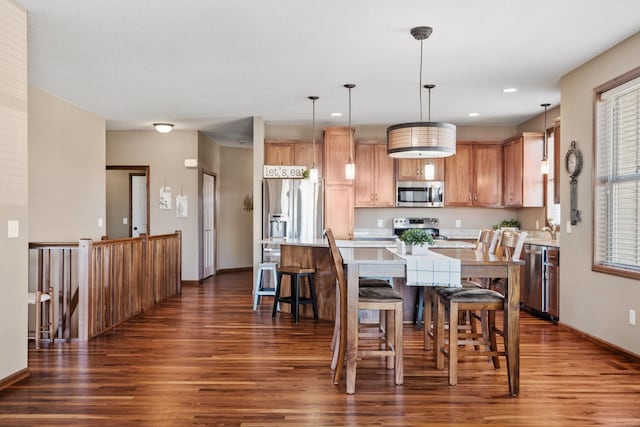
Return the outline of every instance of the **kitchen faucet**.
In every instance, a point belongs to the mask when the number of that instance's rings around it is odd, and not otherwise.
[[[552,223],[551,226],[551,227],[546,226],[542,228],[542,231],[546,231],[547,232],[550,234],[552,240],[556,240],[556,234],[557,228],[556,230],[556,225]]]

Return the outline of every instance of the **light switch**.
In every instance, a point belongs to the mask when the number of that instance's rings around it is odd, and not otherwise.
[[[377,222],[377,226],[380,228],[384,227],[384,223],[383,219],[378,219]]]
[[[8,223],[8,238],[18,238],[19,236],[19,221],[15,220],[9,220]]]
[[[98,227],[101,228],[103,227],[103,218],[98,218]]]
[[[570,221],[567,221],[566,224],[566,232],[567,234],[571,234],[572,230],[572,226]]]
[[[455,221],[455,227],[457,228],[461,228],[462,226],[462,221],[458,219],[456,220]]]
[[[123,217],[122,221],[123,225],[127,225],[128,223],[128,219],[127,217]]]

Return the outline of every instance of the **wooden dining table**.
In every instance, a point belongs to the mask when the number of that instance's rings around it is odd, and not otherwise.
[[[520,300],[520,271],[523,261],[507,261],[500,257],[472,249],[454,248],[456,249],[431,249],[437,252],[461,260],[461,276],[479,278],[506,278],[504,317],[505,328],[504,333],[505,347],[507,354],[507,363],[509,390],[511,396],[517,396],[519,392],[519,358],[520,326],[519,322]],[[358,339],[358,302],[359,278],[375,276],[404,278],[406,275],[405,260],[385,248],[341,248],[347,279],[346,392],[352,395],[355,391]]]

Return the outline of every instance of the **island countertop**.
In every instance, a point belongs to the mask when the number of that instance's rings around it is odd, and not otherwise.
[[[396,241],[391,239],[373,240],[367,238],[362,240],[336,240],[336,243],[339,248],[358,248],[362,247],[375,248],[396,247]],[[327,239],[295,239],[273,238],[262,239],[262,244],[275,245],[288,245],[314,247],[328,247]],[[476,244],[468,242],[453,240],[435,240],[433,245],[429,246],[434,249],[457,248],[473,248]]]

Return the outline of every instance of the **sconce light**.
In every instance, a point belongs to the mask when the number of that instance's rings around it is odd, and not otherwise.
[[[163,133],[167,133],[171,131],[174,126],[174,124],[168,123],[154,123],[153,125],[158,132]]]

